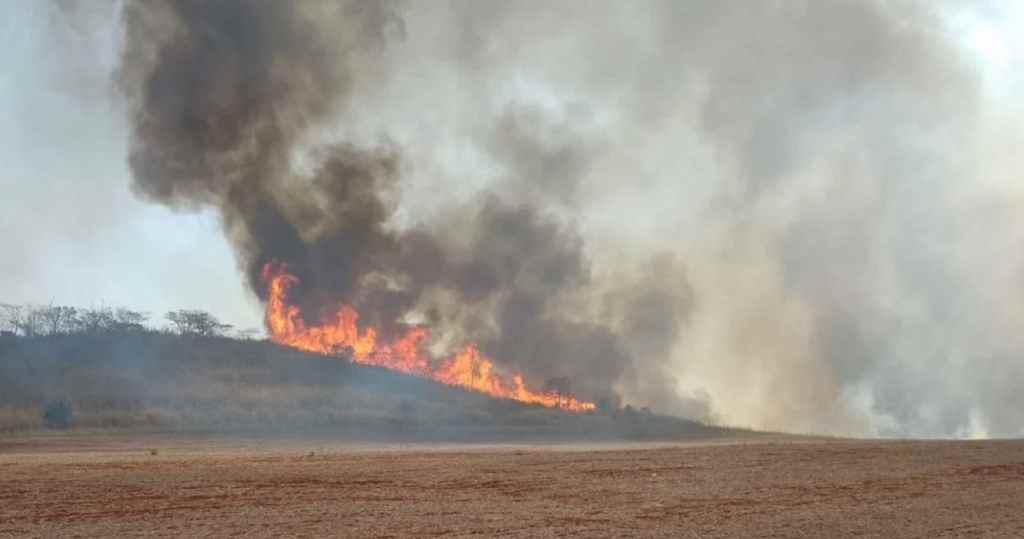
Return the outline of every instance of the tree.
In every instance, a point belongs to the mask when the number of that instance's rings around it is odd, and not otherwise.
[[[6,331],[14,333],[18,332],[18,327],[16,321],[18,319],[20,306],[0,303],[0,330]]]
[[[38,312],[38,317],[40,321],[41,331],[49,335],[54,335],[71,333],[76,330],[77,322],[77,311],[74,307],[54,305],[35,308]]]
[[[42,332],[43,324],[39,309],[25,305],[0,304],[0,308],[3,312],[3,318],[5,325],[15,332],[27,337],[33,337],[38,335]]]
[[[11,332],[25,336],[80,334],[95,335],[107,333],[135,333],[147,330],[145,324],[149,317],[147,313],[124,308],[113,309],[108,307],[81,309],[69,306],[53,305],[43,306],[0,304],[0,331]]]
[[[74,332],[91,335],[97,335],[107,333],[138,333],[146,330],[145,323],[149,317],[148,313],[133,310],[121,307],[114,309],[107,307],[87,309],[78,310],[77,314],[70,323],[74,329],[67,332]]]
[[[144,312],[135,311],[125,308],[118,308],[113,314],[113,325],[109,330],[120,333],[139,333],[146,330],[145,323],[149,319],[149,314]]]
[[[92,335],[96,335],[109,332],[114,325],[115,321],[115,315],[112,309],[108,307],[85,309],[80,311],[77,321],[77,331],[84,334]]]
[[[166,314],[166,318],[171,324],[174,331],[182,335],[211,336],[218,336],[222,335],[234,326],[222,323],[211,314],[205,311],[199,310],[184,310],[171,311]]]

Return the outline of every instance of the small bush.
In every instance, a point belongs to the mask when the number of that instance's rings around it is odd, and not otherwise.
[[[69,428],[73,421],[73,410],[70,402],[66,400],[61,400],[48,403],[44,408],[43,413],[43,419],[46,426],[50,428],[63,429]]]

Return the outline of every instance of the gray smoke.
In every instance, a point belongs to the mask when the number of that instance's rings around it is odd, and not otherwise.
[[[1021,405],[1024,293],[1019,181],[1014,101],[987,91],[977,63],[950,22],[961,7],[945,2],[836,0],[825,2],[567,2],[541,7],[533,2],[450,1],[437,3],[129,2],[123,8],[124,46],[118,81],[130,104],[133,188],[148,199],[180,208],[217,208],[253,292],[262,294],[258,270],[270,259],[285,261],[303,281],[296,297],[311,320],[342,302],[354,304],[370,322],[390,331],[412,323],[430,323],[439,349],[471,338],[502,364],[521,369],[534,384],[569,377],[573,390],[592,398],[616,396],[636,405],[753,427],[860,434],[931,435],[1020,435]]]
[[[259,272],[270,261],[284,262],[302,281],[295,298],[311,324],[343,302],[357,307],[366,323],[380,327],[386,336],[417,318],[427,318],[442,341],[476,340],[487,355],[522,372],[535,387],[551,383],[589,398],[612,398],[621,379],[637,380],[647,361],[664,361],[665,346],[659,358],[635,354],[617,329],[601,319],[572,311],[568,306],[592,294],[592,270],[579,233],[553,213],[546,200],[569,203],[591,160],[587,147],[568,133],[547,137],[535,125],[544,116],[528,109],[510,109],[487,130],[482,147],[507,168],[501,183],[464,201],[450,204],[447,218],[395,227],[396,193],[402,188],[403,149],[395,143],[326,142],[316,134],[328,118],[345,119],[373,113],[351,102],[356,79],[381,60],[382,51],[405,36],[406,22],[392,4],[383,3],[294,4],[275,2],[208,3],[207,2],[128,3],[124,8],[125,44],[119,79],[132,105],[132,140],[129,161],[136,190],[141,196],[177,207],[217,207],[254,293],[264,294]],[[657,326],[673,336],[679,329],[670,323]]]

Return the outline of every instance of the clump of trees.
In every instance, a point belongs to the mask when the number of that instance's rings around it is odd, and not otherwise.
[[[27,337],[54,335],[123,333],[143,332],[149,330],[145,325],[149,314],[125,308],[81,308],[57,305],[24,305],[0,304],[0,329]]]
[[[166,313],[167,326],[156,328],[149,325],[150,317],[149,313],[121,307],[80,308],[60,305],[20,305],[0,303],[0,332],[25,337],[36,337],[58,335],[86,335],[127,334],[159,331],[203,337],[228,336],[250,340],[259,334],[258,330],[248,329],[232,333],[233,326],[223,323],[210,313],[202,310],[177,310]]]
[[[205,311],[199,310],[178,310],[167,312],[166,317],[170,322],[173,329],[176,333],[184,335],[211,336],[220,336],[226,334],[234,326],[227,324],[223,324],[211,314]]]

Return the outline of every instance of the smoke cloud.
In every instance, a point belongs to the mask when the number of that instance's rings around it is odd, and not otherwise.
[[[129,160],[136,191],[144,197],[177,207],[216,207],[255,294],[265,294],[259,275],[267,262],[283,261],[302,281],[295,298],[312,324],[344,303],[353,306],[386,336],[416,317],[428,316],[442,337],[477,340],[485,353],[521,371],[536,385],[571,379],[571,390],[592,398],[613,398],[619,379],[638,377],[649,358],[631,353],[621,334],[603,320],[566,308],[593,294],[592,270],[580,236],[571,224],[561,222],[544,203],[552,192],[556,201],[569,202],[588,165],[587,151],[575,140],[546,141],[533,129],[540,112],[511,108],[488,130],[483,148],[507,167],[502,183],[453,207],[443,223],[415,223],[399,228],[393,224],[403,165],[402,147],[389,142],[366,147],[349,141],[327,143],[315,134],[327,118],[357,117],[370,112],[348,100],[363,67],[374,64],[390,42],[402,38],[407,24],[393,6],[385,3],[350,3],[302,6],[271,2],[240,3],[170,2],[129,4],[124,8],[125,46],[119,78],[132,106],[132,139]],[[678,330],[671,324],[660,324],[671,335]]]
[[[531,2],[452,1],[439,3],[126,2],[121,11],[124,39],[117,81],[129,104],[132,187],[141,197],[177,208],[215,208],[253,293],[263,295],[259,271],[268,260],[283,260],[302,281],[295,298],[310,321],[344,302],[386,333],[417,322],[431,325],[438,349],[471,339],[500,364],[521,370],[534,385],[565,377],[584,398],[612,398],[666,412],[760,428],[884,435],[1020,435],[1020,402],[1024,272],[1019,252],[1022,192],[1012,174],[1020,132],[1004,117],[1020,113],[986,89],[980,69],[950,24],[952,5],[911,1],[563,3],[541,9]]]

